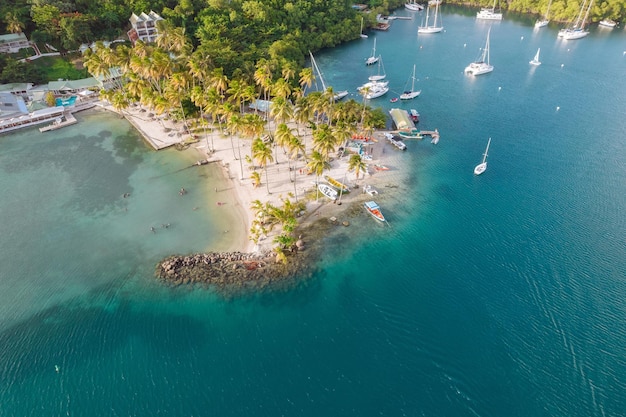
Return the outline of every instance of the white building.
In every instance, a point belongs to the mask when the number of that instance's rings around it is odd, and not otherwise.
[[[132,26],[132,29],[128,31],[128,36],[133,44],[138,40],[141,40],[146,43],[156,42],[155,41],[158,35],[157,21],[164,19],[162,17],[153,11],[149,11],[151,12],[148,14],[142,12],[139,16],[133,13],[129,20]]]
[[[17,34],[10,34],[0,35],[0,53],[15,53],[22,49],[30,47],[30,43],[27,38],[22,32]]]

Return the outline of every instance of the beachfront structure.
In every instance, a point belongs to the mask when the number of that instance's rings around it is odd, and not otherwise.
[[[25,99],[29,98],[30,93],[33,88],[33,83],[10,83],[8,84],[0,84],[0,93],[9,93],[13,95],[22,97]]]
[[[15,53],[22,49],[31,47],[30,43],[27,38],[23,33],[19,33],[15,34],[10,34],[0,35],[0,53]]]
[[[152,10],[147,14],[142,12],[139,16],[133,13],[129,20],[132,27],[127,33],[130,40],[133,44],[138,40],[148,43],[155,42],[158,35],[157,22],[164,19]]]

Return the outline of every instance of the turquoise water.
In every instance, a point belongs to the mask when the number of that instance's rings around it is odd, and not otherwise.
[[[444,34],[415,37],[417,21],[395,21],[389,33],[375,33],[392,91],[373,103],[388,108],[394,92],[401,92],[415,62],[422,96],[405,107],[421,111],[421,128],[438,128],[442,136],[438,146],[411,140],[404,156],[409,173],[399,195],[381,194],[378,199],[392,227],[380,228],[364,215],[328,241],[321,273],[292,291],[224,300],[204,290],[164,289],[151,279],[155,261],[167,253],[200,250],[224,241],[212,210],[210,187],[218,174],[212,167],[188,168],[194,154],[148,150],[123,121],[105,114],[83,115],[80,124],[43,135],[36,130],[0,137],[0,217],[2,228],[0,255],[0,416],[108,415],[423,416],[619,416],[626,408],[626,328],[626,227],[625,96],[626,36],[622,30],[593,30],[588,38],[567,43],[556,38],[557,26],[534,32],[531,21],[507,19],[491,26],[491,59],[495,72],[473,79],[461,73],[480,53],[489,25],[443,7]],[[352,91],[377,69],[364,67],[373,43],[372,37],[315,55],[328,85]],[[472,175],[491,136],[488,172],[478,177]],[[534,69],[527,64],[540,46],[542,65]],[[177,193],[182,185],[191,192],[182,199]]]

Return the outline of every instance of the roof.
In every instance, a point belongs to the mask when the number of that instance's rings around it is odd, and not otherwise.
[[[0,43],[6,43],[20,41],[29,41],[24,33],[19,33],[15,34],[11,33],[12,34],[8,34],[0,35]]]
[[[406,129],[414,129],[415,125],[408,115],[407,111],[399,108],[393,108],[389,112],[395,124],[397,129],[401,130]]]
[[[143,22],[152,21],[163,20],[163,18],[159,15],[153,11],[151,11],[147,14],[143,12],[139,15],[136,15],[134,12],[129,19],[129,20],[133,25],[137,23],[138,22]]]
[[[52,81],[48,83],[48,89],[54,91],[66,91],[79,90],[94,87],[100,87],[100,83],[93,77],[83,79],[79,80],[68,80]]]

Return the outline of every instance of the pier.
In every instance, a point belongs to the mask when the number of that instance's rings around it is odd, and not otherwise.
[[[437,128],[433,131],[427,130],[420,131],[419,134],[422,136],[430,136],[431,138],[431,143],[433,144],[437,144],[440,138],[440,135]]]
[[[77,120],[72,113],[66,112],[60,117],[53,121],[52,124],[39,128],[40,132],[44,132],[49,131],[56,130],[66,126],[72,125],[77,123]]]

